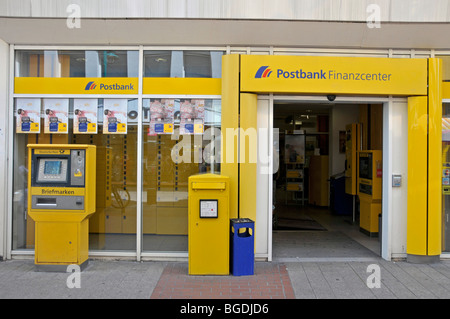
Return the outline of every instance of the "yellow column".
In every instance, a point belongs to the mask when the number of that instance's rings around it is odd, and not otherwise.
[[[221,129],[222,133],[221,156],[221,174],[230,178],[230,218],[238,218],[238,185],[239,181],[238,152],[238,139],[231,134],[226,133],[232,133],[239,128],[239,83],[240,55],[224,55],[222,59],[222,108]]]
[[[419,97],[412,97],[408,98],[408,177],[407,200],[407,255],[418,255],[422,256],[427,254],[427,156],[427,96],[421,96]]]
[[[442,231],[442,191],[441,187],[442,153],[442,64],[440,59],[433,58],[428,60],[428,75],[429,79],[428,84],[428,250],[427,254],[431,256],[439,256],[441,253]]]
[[[241,130],[240,135],[240,157],[239,180],[239,200],[240,218],[249,218],[256,222],[256,209],[257,167],[257,147],[258,143],[257,136],[257,95],[255,94],[242,93],[240,96],[240,126]]]
[[[415,262],[428,262],[438,260],[441,253],[442,231],[442,197],[441,180],[442,158],[442,65],[440,59],[428,59],[428,96],[410,97],[408,101],[408,198],[407,235],[407,247],[408,261]]]

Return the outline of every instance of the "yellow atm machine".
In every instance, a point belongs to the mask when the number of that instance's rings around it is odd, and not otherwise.
[[[202,174],[200,175],[194,175],[189,177],[189,196],[188,211],[189,217],[188,250],[189,256],[188,261],[189,275],[229,275],[230,245],[229,192],[229,177],[213,174]]]
[[[379,231],[378,216],[381,212],[382,186],[382,151],[377,150],[358,151],[358,194],[360,202],[360,230],[370,236],[377,236]]]
[[[67,265],[74,264],[79,265],[83,270],[88,262],[88,238],[89,232],[88,219],[95,212],[96,166],[96,147],[92,145],[38,144],[29,144],[28,149],[28,166],[29,170],[28,181],[28,213],[35,222],[35,262],[37,270],[48,271],[66,271]]]

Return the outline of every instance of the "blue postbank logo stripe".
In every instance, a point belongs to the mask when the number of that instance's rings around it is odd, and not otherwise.
[[[255,78],[261,78],[263,76],[264,72],[269,66],[261,66],[258,70],[255,75]]]
[[[92,81],[90,82],[86,85],[85,90],[90,90],[91,89],[91,85],[95,82]]]

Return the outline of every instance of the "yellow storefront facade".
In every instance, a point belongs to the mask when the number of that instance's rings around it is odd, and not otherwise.
[[[272,260],[272,212],[273,138],[273,101],[287,99],[317,103],[373,101],[383,105],[383,154],[382,187],[383,245],[381,256],[386,259],[406,258],[412,261],[427,261],[441,258],[445,234],[443,220],[443,149],[442,144],[443,100],[450,98],[450,87],[443,80],[443,61],[438,58],[403,58],[327,55],[276,55],[240,54],[227,48],[201,50],[197,48],[154,50],[145,47],[109,48],[60,50],[53,48],[34,50],[17,46],[14,50],[15,73],[12,77],[10,120],[12,124],[10,131],[14,160],[10,165],[13,183],[11,191],[14,195],[10,202],[11,235],[9,256],[33,255],[34,251],[34,223],[26,215],[26,206],[22,196],[28,191],[24,182],[27,144],[91,144],[97,147],[96,212],[89,218],[89,255],[93,257],[116,257],[140,260],[165,259],[184,259],[188,257],[188,177],[200,173],[215,173],[229,177],[230,218],[250,218],[256,222],[255,249],[257,259]],[[395,102],[404,106],[402,122],[408,134],[390,143],[390,127],[397,119]],[[392,180],[396,165],[404,166],[400,198],[406,201],[401,217],[397,217],[397,189],[393,191]],[[52,119],[47,111],[52,108],[64,114],[57,120],[68,126],[67,132],[50,130]],[[407,158],[394,165],[397,140],[405,147]],[[77,116],[84,106],[94,112],[93,121],[89,121],[89,116]],[[177,58],[185,64],[183,73],[173,70]],[[28,125],[31,115],[36,109],[39,126]],[[88,73],[88,63],[94,61],[101,72]],[[124,119],[117,125],[121,115],[110,118],[113,108],[124,113]],[[253,129],[257,132],[255,143],[245,135]],[[172,68],[158,69],[172,58]],[[407,241],[394,237],[399,228]],[[260,157],[262,151],[267,153],[269,160],[263,163]],[[23,108],[31,114],[22,119]],[[95,125],[83,126],[84,121]],[[190,64],[194,70],[188,74]]]
[[[235,108],[234,112],[223,114],[222,127],[236,127],[240,117],[241,128],[253,127],[254,123],[248,123],[247,119],[256,118],[256,94],[261,93],[287,94],[378,95],[398,95],[408,97],[408,162],[403,164],[408,167],[407,200],[407,254],[411,260],[422,257],[439,257],[441,253],[442,231],[441,181],[442,135],[441,131],[442,113],[442,68],[440,59],[388,59],[330,57],[224,56],[224,74],[233,74],[235,77],[223,78],[222,103],[224,109]],[[240,191],[232,193],[232,205],[245,217],[256,219],[256,197],[247,189],[256,189],[256,165],[240,164],[233,163],[222,165],[222,173],[228,175]],[[249,152],[248,147],[239,151],[245,153]],[[240,83],[240,87],[232,86],[236,82]]]

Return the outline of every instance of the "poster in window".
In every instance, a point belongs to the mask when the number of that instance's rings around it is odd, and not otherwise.
[[[185,100],[181,100],[180,109],[180,134],[184,135],[187,134],[203,134],[204,130],[204,115],[205,113],[204,108],[205,100],[191,100],[187,99]]]
[[[41,127],[40,123],[41,107],[41,99],[28,99],[18,98],[16,101],[16,115],[17,119],[16,124],[16,133],[40,133]]]
[[[152,136],[159,135],[169,134],[173,134],[174,130],[174,115],[175,103],[174,99],[151,99],[150,104],[150,125],[148,135]]]
[[[450,140],[450,118],[448,117],[443,117],[442,120],[442,141],[447,142],[449,142]]]
[[[301,134],[294,134],[290,135],[285,135],[285,163],[292,163],[305,164],[305,135]]]
[[[74,110],[73,133],[76,134],[97,134],[98,130],[97,125],[97,119],[98,99],[74,99]]]
[[[127,113],[128,99],[104,99],[103,129],[103,133],[108,134],[127,134]]]
[[[68,134],[68,119],[69,99],[44,99],[44,133],[59,134]]]

